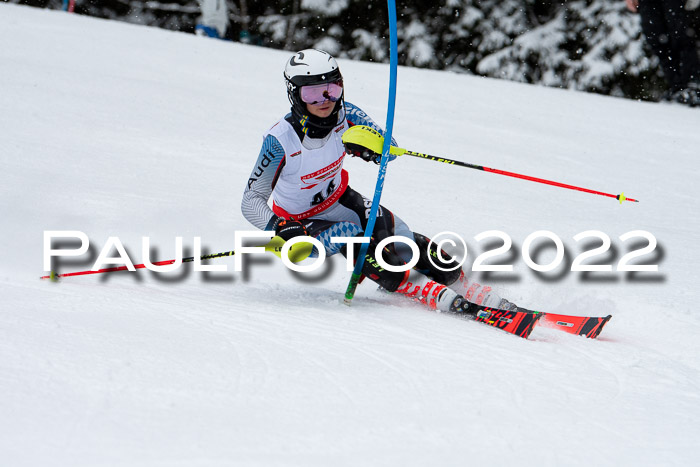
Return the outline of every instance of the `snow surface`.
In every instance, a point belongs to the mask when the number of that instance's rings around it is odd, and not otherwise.
[[[485,248],[473,236],[497,228],[513,238],[513,274],[490,282],[516,303],[542,310],[614,316],[598,340],[591,340],[537,327],[528,341],[474,322],[437,314],[362,284],[351,308],[339,304],[349,276],[340,257],[315,274],[293,274],[271,255],[251,260],[245,273],[234,272],[231,257],[211,263],[228,266],[229,273],[195,273],[189,266],[167,275],[142,272],[68,278],[57,284],[42,281],[44,230],[80,230],[91,238],[91,256],[61,262],[61,272],[88,269],[109,236],[119,236],[135,262],[142,262],[141,238],[149,235],[159,258],[173,258],[176,235],[191,249],[196,235],[209,252],[232,250],[235,231],[252,229],[239,212],[240,197],[259,149],[262,132],[288,110],[281,72],[289,53],[9,4],[0,4],[0,93],[2,261],[0,265],[0,464],[9,466],[418,465],[698,465],[700,362],[698,356],[698,248],[700,111],[426,70],[400,68],[395,135],[402,147],[614,193],[622,191],[642,202],[619,205],[615,200],[417,159],[400,159],[390,165],[382,202],[427,236],[447,229],[459,233],[470,244],[470,261]],[[572,236],[592,228],[610,235],[615,251],[600,258],[612,265],[631,247],[617,238],[627,231],[646,229],[659,240],[656,252],[641,259],[659,265],[659,273],[594,273],[534,273],[517,253],[528,234],[545,228],[563,239],[570,259],[583,251]],[[341,60],[348,98],[383,123],[386,110],[388,66]],[[353,159],[347,163],[354,189],[372,194],[377,168]],[[546,248],[538,260],[545,264],[554,251]]]

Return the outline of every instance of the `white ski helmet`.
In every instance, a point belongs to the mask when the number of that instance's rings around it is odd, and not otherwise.
[[[336,61],[329,53],[316,49],[305,49],[294,54],[288,61],[285,67],[284,74],[287,87],[287,92],[292,108],[293,113],[300,117],[307,114],[305,103],[301,100],[300,89],[303,86],[335,82],[342,81],[342,76]],[[343,97],[342,94],[337,104],[332,116],[336,116],[340,108],[343,104]]]

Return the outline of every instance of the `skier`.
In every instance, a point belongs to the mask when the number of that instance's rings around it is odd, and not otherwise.
[[[330,242],[331,237],[345,237],[362,236],[366,227],[372,202],[348,186],[349,174],[342,168],[347,154],[378,164],[382,156],[359,146],[344,147],[341,138],[345,130],[354,125],[366,125],[384,133],[365,112],[345,99],[342,75],[335,59],[325,51],[307,49],[296,53],[287,61],[284,73],[291,112],[272,126],[265,134],[260,152],[242,197],[242,211],[247,220],[260,229],[273,231],[285,240],[298,236],[312,236],[322,243],[328,256],[339,253],[347,257],[347,245]],[[405,222],[385,207],[380,205],[362,273],[388,291],[402,294],[420,301],[432,309],[469,314],[469,301],[448,287],[465,279],[460,268],[455,268],[457,263],[446,252],[441,252],[445,261],[438,259],[435,244],[423,235],[411,231]],[[375,257],[375,247],[383,238],[398,235],[414,240],[420,251],[420,257],[413,271],[393,272],[380,268]],[[389,264],[397,266],[409,263],[412,253],[409,246],[395,242],[383,250],[382,258]],[[441,269],[454,269],[447,272],[437,269],[428,258],[429,254]],[[273,199],[272,209],[267,204],[271,195]],[[359,246],[353,252],[356,261]],[[500,303],[500,297],[492,298]]]
[[[195,28],[195,35],[224,39],[229,22],[228,15],[228,9],[225,0],[197,0],[200,6],[201,14],[197,21]]]

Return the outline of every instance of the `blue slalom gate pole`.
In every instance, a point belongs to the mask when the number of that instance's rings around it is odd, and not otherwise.
[[[390,31],[390,75],[389,94],[385,134],[380,165],[369,217],[364,234],[364,238],[370,238],[373,232],[385,179],[391,144],[395,109],[398,53],[397,48],[397,25],[395,0],[387,0]],[[358,257],[345,294],[344,303],[350,305],[361,276],[361,272],[370,242],[361,245]]]

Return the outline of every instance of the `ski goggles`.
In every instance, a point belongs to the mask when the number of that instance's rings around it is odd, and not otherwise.
[[[300,97],[303,102],[314,105],[328,101],[335,102],[339,100],[343,92],[342,80],[334,82],[315,85],[302,86],[300,89]]]

